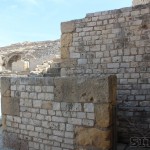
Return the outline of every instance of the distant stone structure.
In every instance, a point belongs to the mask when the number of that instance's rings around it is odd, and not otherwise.
[[[9,46],[4,47],[0,47],[0,69],[1,72],[10,71],[10,73],[15,72],[24,72],[28,71],[29,72],[34,70],[37,66],[38,65],[40,65],[45,61],[51,60],[57,56],[60,56],[60,41],[58,40],[54,41],[50,41],[34,42],[28,42],[13,44]]]
[[[133,0],[132,2],[133,6],[146,4],[150,3],[150,0]]]

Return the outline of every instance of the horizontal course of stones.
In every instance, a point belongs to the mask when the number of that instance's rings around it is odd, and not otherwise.
[[[116,77],[113,76],[101,78],[97,77],[93,79],[91,78],[21,78],[9,78],[3,77],[1,81],[2,83],[2,104],[3,126],[4,145],[8,147],[13,148],[16,150],[38,150],[40,149],[45,150],[50,149],[54,150],[89,149],[102,149],[109,150],[112,146],[112,107],[115,106],[115,101]]]
[[[134,135],[139,136],[149,130],[150,122],[149,117],[148,119],[150,104],[150,58],[150,35],[149,37],[150,29],[150,4],[133,7],[125,8],[114,10],[93,13],[87,14],[85,18],[79,20],[75,20],[67,22],[63,22],[61,25],[62,34],[61,39],[61,58],[62,56],[61,72],[62,76],[94,76],[95,74],[100,75],[116,74],[118,86],[117,87],[117,101],[120,111],[118,111],[119,127],[119,140],[129,142],[130,137]],[[145,115],[144,119],[142,121],[143,115],[140,111],[144,111]],[[136,131],[143,127],[143,129],[140,133]],[[135,126],[138,124],[138,127]]]

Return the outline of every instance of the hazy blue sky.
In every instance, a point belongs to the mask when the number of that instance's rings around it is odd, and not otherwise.
[[[132,0],[0,0],[0,45],[5,45],[18,42],[29,41],[34,41],[53,40],[58,39],[60,36],[60,22],[67,21],[75,19],[79,19],[85,17],[86,13],[90,13],[105,10],[114,9],[118,8],[131,6]]]

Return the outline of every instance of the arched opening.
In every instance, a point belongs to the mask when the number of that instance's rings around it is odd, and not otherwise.
[[[9,58],[5,67],[7,70],[11,70],[12,72],[12,65],[13,63],[21,60],[21,55],[15,54],[17,55],[14,55]]]

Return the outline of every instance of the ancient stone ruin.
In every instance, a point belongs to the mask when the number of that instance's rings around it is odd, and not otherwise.
[[[134,137],[139,138],[145,138],[150,136],[150,121],[149,117],[150,111],[150,36],[150,3],[146,4],[142,1],[145,5],[136,6],[114,10],[99,12],[87,14],[85,18],[61,23],[61,60],[57,63],[52,63],[49,65],[59,66],[57,77],[53,76],[44,74],[50,77],[2,77],[2,103],[3,129],[4,145],[17,150],[45,150],[49,149],[54,150],[117,150],[116,146],[118,142],[126,144],[130,147],[133,144],[131,139]],[[149,143],[144,143],[142,147],[150,147]],[[136,150],[141,143],[136,142]],[[138,1],[133,1],[135,6]]]
[[[29,75],[30,73],[31,72],[35,74],[44,73],[41,71],[45,71],[46,74],[46,71],[42,68],[44,65],[44,69],[49,68],[48,64],[46,67],[46,63],[60,57],[60,41],[58,40],[54,41],[50,41],[36,42],[28,42],[13,44],[9,46],[4,47],[0,47],[1,56],[0,57],[0,65],[1,69],[0,70],[3,75],[17,74],[22,75]]]

